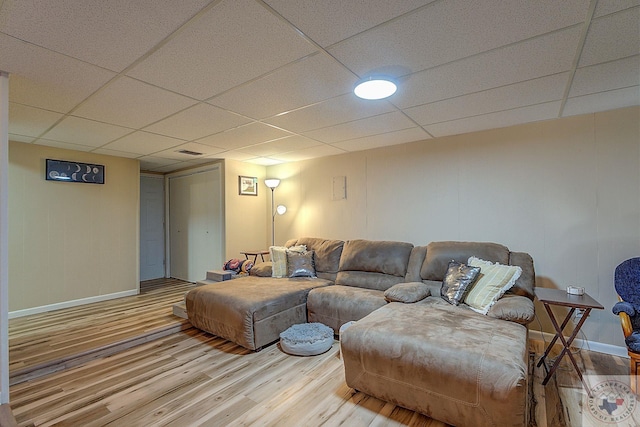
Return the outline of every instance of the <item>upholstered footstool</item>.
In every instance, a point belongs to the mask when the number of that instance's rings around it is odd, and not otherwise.
[[[317,355],[328,351],[332,346],[334,339],[334,332],[332,328],[320,323],[305,323],[291,326],[280,334],[280,344],[283,351],[289,354],[303,356]]]
[[[345,370],[346,383],[350,387],[383,400],[424,414],[439,421],[458,426],[489,427],[521,427],[526,425],[527,415],[528,350],[526,327],[517,323],[491,318],[461,307],[455,307],[438,298],[432,298],[429,303],[404,304],[393,302],[375,311],[346,329],[341,336],[341,352]]]

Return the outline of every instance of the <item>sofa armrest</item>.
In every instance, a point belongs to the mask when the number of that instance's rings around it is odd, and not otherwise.
[[[534,303],[529,299],[527,297],[515,295],[505,295],[496,302],[490,309],[487,314],[487,316],[526,325],[534,319],[535,315]]]

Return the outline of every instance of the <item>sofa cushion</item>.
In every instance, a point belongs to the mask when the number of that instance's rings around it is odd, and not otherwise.
[[[385,300],[389,302],[414,303],[428,297],[430,293],[428,286],[421,282],[408,282],[406,283],[399,283],[386,290],[384,293]]]
[[[357,321],[379,308],[387,304],[382,291],[345,286],[336,285],[315,289],[309,292],[307,302],[308,322],[319,322],[331,326],[337,334],[342,325],[350,321]]]
[[[453,305],[458,305],[466,296],[475,282],[480,272],[480,267],[475,266],[471,266],[454,261],[450,261],[449,265],[441,286],[440,294],[443,299]]]
[[[535,271],[532,257],[528,253],[520,252],[511,252],[509,262],[510,265],[519,265],[522,269],[522,274],[516,281],[513,287],[507,291],[507,294],[512,294],[526,297],[533,301],[535,297],[534,286],[535,288]]]
[[[465,298],[465,303],[473,310],[485,315],[491,307],[506,291],[512,287],[517,279],[522,274],[522,269],[518,266],[511,266],[494,263],[474,257],[470,257],[468,261],[468,265],[481,268],[480,275],[477,281]]]
[[[409,258],[414,245],[410,243],[389,241],[350,240],[345,243],[342,256],[340,259],[339,271],[361,271],[381,273],[395,276],[404,277],[406,275]]]
[[[509,249],[502,245],[494,243],[478,242],[465,242],[444,241],[440,242],[432,242],[427,245],[427,250],[424,262],[421,269],[421,279],[428,280],[442,281],[445,275],[449,262],[453,260],[462,263],[466,263],[469,257],[473,256],[502,264],[509,264]]]

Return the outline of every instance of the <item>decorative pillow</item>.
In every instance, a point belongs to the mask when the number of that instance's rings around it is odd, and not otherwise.
[[[387,301],[391,302],[414,303],[423,299],[430,295],[430,292],[428,286],[420,282],[408,282],[406,283],[399,283],[391,287],[384,292],[384,296]]]
[[[316,278],[316,273],[314,259],[314,251],[296,252],[298,251],[287,251],[287,269],[288,277],[309,277]]]
[[[469,266],[456,261],[450,261],[441,287],[441,297],[446,301],[453,305],[458,305],[468,294],[476,280],[480,272],[481,268],[476,266]]]
[[[272,246],[269,248],[271,263],[272,261],[272,277],[280,278],[287,277],[287,252],[302,252],[306,251],[306,245],[299,245],[288,248],[281,246]]]
[[[286,254],[287,248],[283,246],[271,246],[269,249],[270,257],[272,264],[272,277],[281,278],[286,276],[287,268],[287,264]]]
[[[251,269],[249,273],[251,276],[264,277],[272,277],[272,262],[268,261],[269,262],[262,262],[255,265]]]
[[[511,266],[499,264],[494,264],[488,261],[482,260],[475,257],[470,257],[468,261],[468,265],[481,268],[480,274],[475,284],[463,301],[473,310],[482,314],[486,314],[494,303],[509,289],[513,286],[522,273],[522,269],[518,266]]]

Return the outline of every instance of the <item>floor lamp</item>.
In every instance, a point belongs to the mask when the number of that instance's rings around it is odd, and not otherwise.
[[[271,208],[272,224],[271,228],[272,234],[272,246],[275,246],[275,218],[276,214],[283,215],[286,211],[286,207],[283,205],[279,205],[275,207],[274,195],[274,191],[280,183],[280,179],[265,179],[265,185],[271,189]]]

